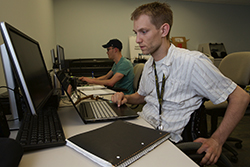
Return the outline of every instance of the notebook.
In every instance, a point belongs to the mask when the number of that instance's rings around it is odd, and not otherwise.
[[[114,122],[100,128],[87,132],[76,135],[71,137],[66,140],[67,141],[66,145],[70,147],[102,166],[108,167],[108,166],[112,167],[116,166],[120,167],[129,165],[140,158],[144,155],[151,151],[165,141],[170,137],[169,133],[145,127],[124,121],[120,120]]]
[[[70,81],[63,70],[56,72],[56,75],[61,84],[63,89],[66,93],[69,99],[73,105],[75,109],[85,124],[86,123],[90,123],[108,121],[120,119],[133,119],[138,117],[139,116],[136,111],[133,110],[126,105],[125,104],[117,108],[117,104],[111,102],[113,101],[111,101],[105,100],[107,101],[89,101],[85,102],[83,101],[75,105],[76,99],[73,98],[74,94],[72,96]],[[97,113],[99,109],[100,113],[98,115]]]

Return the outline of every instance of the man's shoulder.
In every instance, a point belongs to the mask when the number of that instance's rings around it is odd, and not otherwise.
[[[123,64],[133,66],[131,61],[124,57],[122,57],[121,60],[121,64],[122,64],[125,65]]]
[[[121,57],[122,61],[131,63],[131,61],[127,58],[123,56],[122,55],[122,59]]]
[[[204,55],[204,54],[199,51],[194,50],[190,50],[182,48],[175,47],[172,51],[170,56],[173,61],[186,61],[184,62],[188,61],[189,63],[194,62],[201,60],[201,61],[207,59],[208,59],[208,57]]]
[[[172,54],[180,56],[194,56],[195,57],[203,55],[204,54],[199,51],[186,49],[184,48],[174,47],[172,51]]]

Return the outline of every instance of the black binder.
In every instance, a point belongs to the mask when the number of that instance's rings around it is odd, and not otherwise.
[[[126,166],[132,163],[144,155],[169,138],[169,133],[145,127],[127,122],[125,121],[119,120],[100,128],[84,133],[79,134],[69,138],[66,145],[74,149],[97,163],[102,166]]]

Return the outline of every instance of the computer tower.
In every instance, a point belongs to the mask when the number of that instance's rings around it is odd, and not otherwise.
[[[9,100],[9,95],[7,91],[0,94],[0,102],[1,108],[0,109],[3,110],[4,114],[6,115],[10,115],[11,114],[11,110]]]
[[[0,137],[9,137],[10,133],[9,127],[4,113],[3,110],[2,111],[0,107]]]

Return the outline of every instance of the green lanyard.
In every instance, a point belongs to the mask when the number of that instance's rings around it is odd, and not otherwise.
[[[163,97],[165,85],[166,80],[165,77],[164,72],[163,75],[161,90],[161,93],[160,93],[158,81],[158,77],[156,69],[155,61],[153,61],[153,65],[155,74],[155,80],[157,93],[159,104],[159,110],[160,122],[160,126],[156,128],[162,130],[161,121],[162,107]]]

